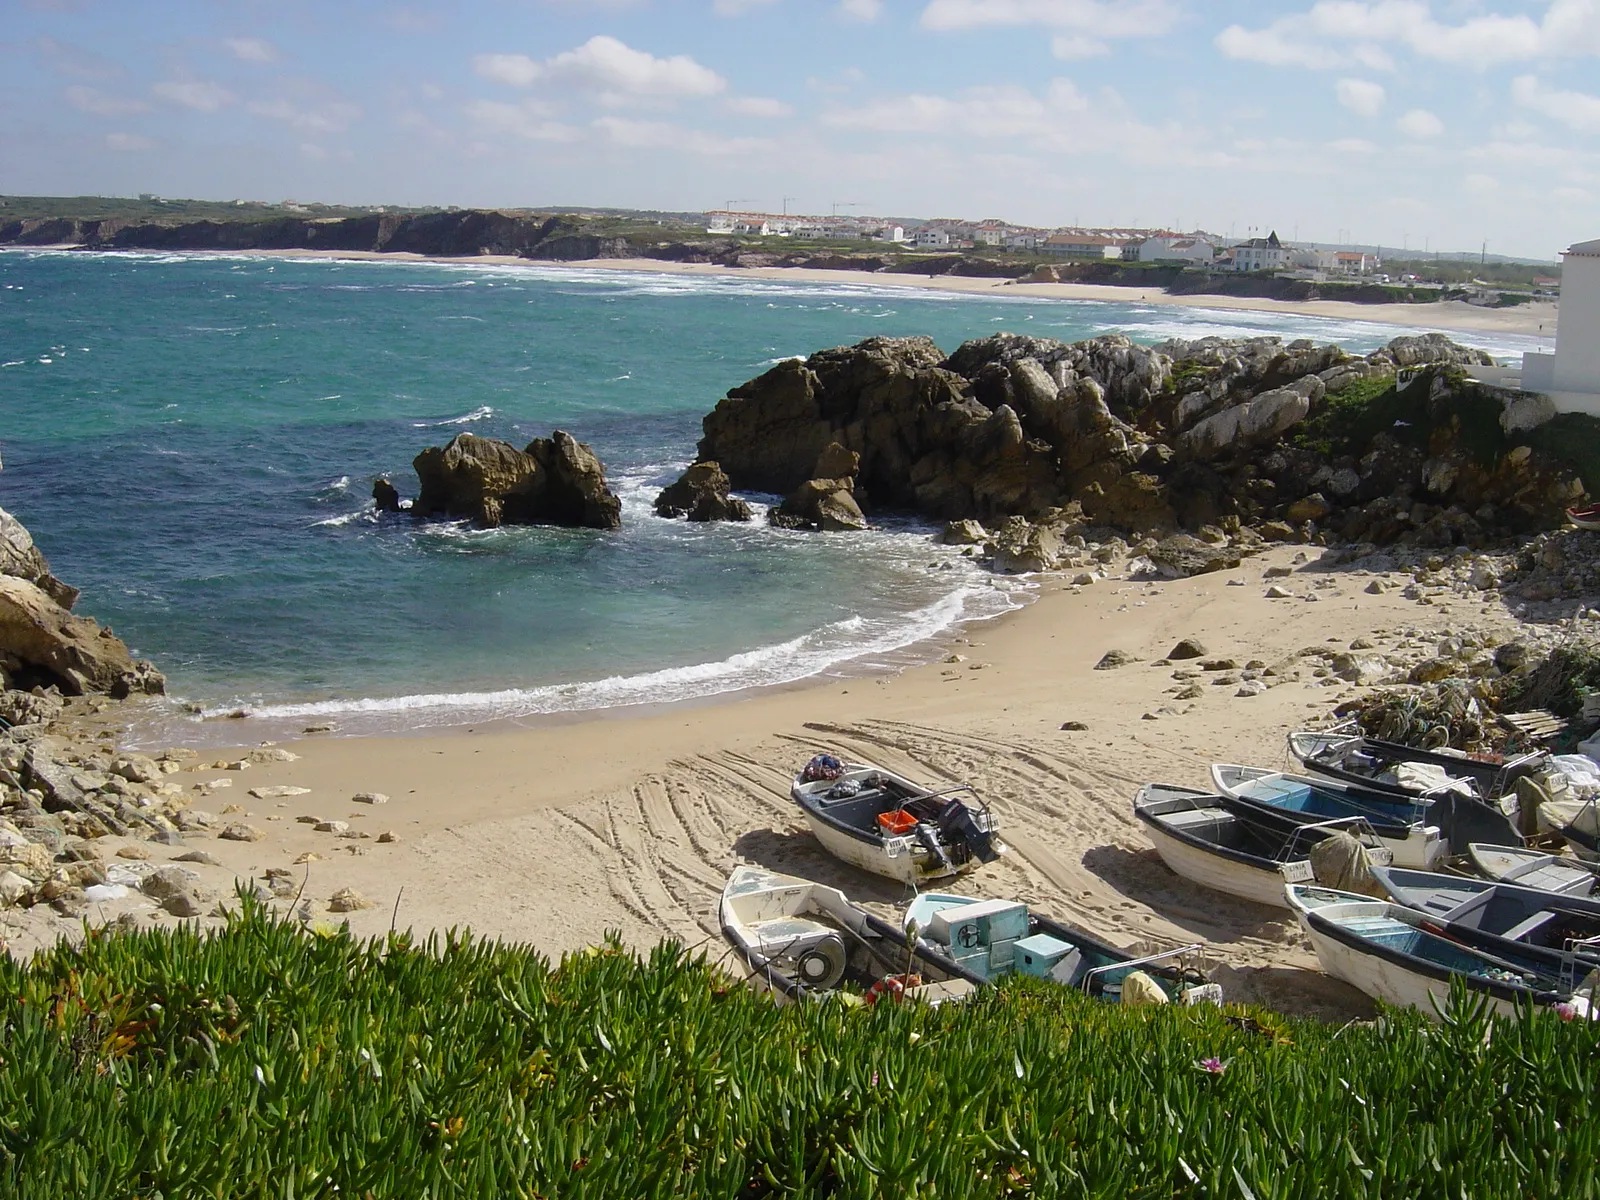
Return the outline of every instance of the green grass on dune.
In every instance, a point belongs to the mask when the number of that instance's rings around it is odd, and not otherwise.
[[[182,929],[90,938],[81,950],[60,948],[27,964],[0,963],[6,1023],[0,1050],[0,1195],[34,1198],[320,1197],[991,1196],[1583,1196],[1596,1192],[1600,1126],[1589,1113],[1600,1079],[1596,1028],[1543,1013],[1507,1022],[1461,1008],[1443,1025],[1388,1011],[1376,1026],[1342,1028],[1206,1008],[1120,1009],[1033,981],[1016,981],[962,1006],[863,1008],[832,1000],[779,1009],[670,943],[641,959],[612,946],[550,964],[529,950],[453,937],[418,945],[401,936],[360,943],[341,931],[310,935],[247,906],[226,931],[206,937]]]

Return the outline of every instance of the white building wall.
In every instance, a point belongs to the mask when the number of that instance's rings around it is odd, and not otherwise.
[[[1555,391],[1600,394],[1600,241],[1573,247],[1564,257],[1553,385]]]

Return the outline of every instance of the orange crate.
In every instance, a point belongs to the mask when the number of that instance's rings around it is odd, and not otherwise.
[[[878,814],[877,821],[884,832],[892,836],[903,836],[915,828],[918,823],[916,818],[902,809]]]

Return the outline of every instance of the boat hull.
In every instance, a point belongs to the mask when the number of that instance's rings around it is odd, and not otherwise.
[[[1379,1000],[1398,1006],[1414,1008],[1437,1020],[1447,1005],[1451,988],[1450,980],[1435,978],[1347,944],[1312,925],[1302,914],[1300,922],[1310,941],[1324,972]],[[1496,1012],[1510,1016],[1517,1012],[1516,1004],[1474,988],[1486,997]]]
[[[970,873],[982,864],[973,858],[948,869],[919,845],[906,846],[897,853],[891,854],[892,846],[881,839],[867,840],[855,836],[807,812],[807,824],[823,848],[841,861],[873,874],[910,885],[933,881],[957,879]]]
[[[1279,908],[1289,907],[1284,893],[1284,879],[1276,869],[1254,867],[1190,845],[1169,833],[1157,822],[1145,820],[1145,832],[1167,866],[1177,874],[1202,886],[1261,904]]]

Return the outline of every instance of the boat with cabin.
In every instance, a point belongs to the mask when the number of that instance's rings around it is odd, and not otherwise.
[[[1016,900],[982,899],[943,893],[922,893],[908,906],[902,923],[908,935],[949,961],[950,967],[993,983],[1012,974],[1029,975],[1078,989],[1102,1000],[1194,1003],[1222,1001],[1220,986],[1210,983],[1191,963],[1203,947],[1194,944],[1146,955],[1129,954],[1090,934],[1031,912],[1025,904]]]

